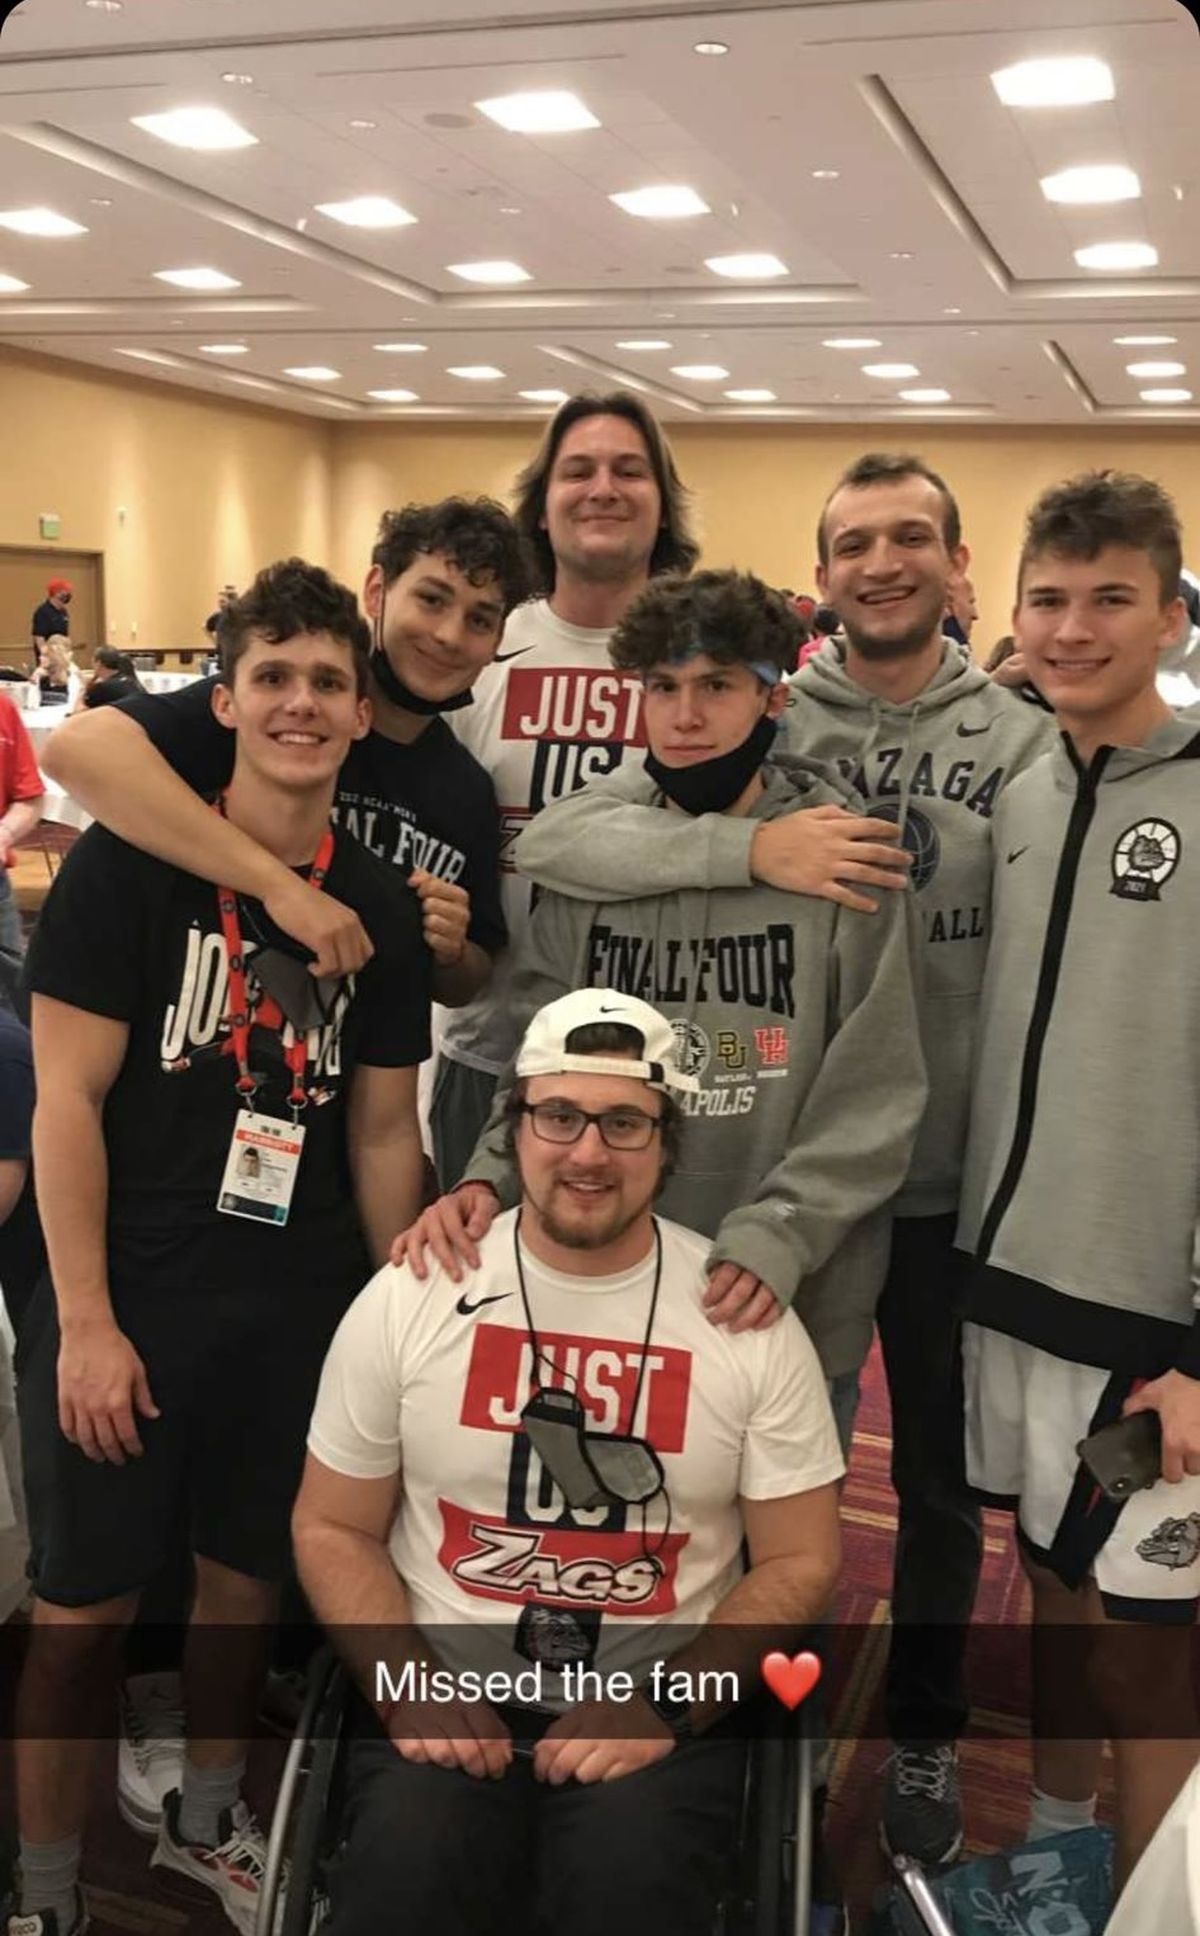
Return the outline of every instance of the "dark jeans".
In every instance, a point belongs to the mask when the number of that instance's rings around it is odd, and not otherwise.
[[[892,1637],[885,1692],[889,1732],[897,1742],[955,1739],[961,1732],[969,1714],[962,1669],[968,1628],[974,1604],[982,1556],[981,1515],[966,1486],[960,1315],[957,1290],[962,1262],[953,1249],[954,1215],[896,1219],[888,1274],[877,1315],[892,1410],[893,1450],[891,1476],[900,1503],[893,1580]]]
[[[516,1758],[499,1782],[403,1761],[376,1725],[368,1724],[347,1750],[347,1844],[337,1858],[327,1936],[506,1936],[511,1929],[549,1936],[711,1936],[716,1905],[726,1885],[736,1838],[746,1744],[710,1733],[642,1771],[607,1783],[550,1787],[535,1781],[529,1758]]]

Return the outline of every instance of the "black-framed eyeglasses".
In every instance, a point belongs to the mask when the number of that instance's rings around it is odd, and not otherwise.
[[[520,1102],[517,1106],[520,1112],[529,1116],[533,1130],[540,1140],[561,1145],[570,1145],[579,1141],[589,1125],[596,1125],[607,1148],[620,1151],[641,1151],[649,1146],[656,1131],[661,1128],[662,1116],[653,1116],[632,1107],[617,1107],[598,1112],[589,1112],[568,1103],[551,1100],[537,1103]]]

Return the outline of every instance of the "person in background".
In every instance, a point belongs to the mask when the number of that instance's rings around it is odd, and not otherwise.
[[[23,719],[12,699],[0,690],[0,951],[11,960],[19,960],[24,953],[23,929],[10,878],[17,845],[31,834],[41,820],[44,801],[44,784]],[[0,977],[0,999],[12,999],[11,987]]]
[[[627,392],[573,396],[557,411],[534,458],[517,480],[515,519],[534,557],[538,598],[515,613],[506,628],[503,649],[478,680],[475,706],[454,718],[456,733],[494,780],[500,808],[503,903],[510,947],[480,998],[451,1016],[442,1043],[430,1114],[435,1158],[443,1189],[456,1184],[490,1109],[496,1079],[516,1047],[509,1001],[512,952],[526,934],[532,903],[531,887],[515,871],[511,847],[526,824],[544,805],[619,767],[628,749],[644,746],[639,681],[612,668],[607,649],[613,629],[652,576],[692,568],[699,551],[689,527],[686,494],[664,435],[645,403]]]
[[[166,1798],[152,1860],[212,1889],[242,1936],[252,1932],[264,1847],[239,1791],[279,1582],[290,1567],[289,1516],[301,1469],[304,1431],[327,1344],[371,1262],[382,1262],[392,1232],[419,1204],[423,1177],[415,1078],[429,1046],[429,966],[418,899],[399,874],[329,825],[337,776],[351,741],[367,732],[367,628],[349,591],[295,558],[262,571],[222,628],[223,673],[211,703],[235,746],[233,777],[208,813],[261,839],[281,864],[341,893],[363,918],[376,952],[358,974],[318,984],[272,934],[260,905],[144,855],[96,825],[80,838],[56,879],[37,927],[29,971],[38,1093],[34,1147],[50,1266],[22,1326],[18,1385],[36,1597],[18,1699],[21,1881],[7,1936],[72,1936],[87,1925],[78,1879],[94,1764],[84,1745],[103,1735],[115,1648],[183,1522],[191,1536],[197,1582],[183,1670],[191,1731],[180,1789]],[[246,1178],[236,1159],[246,1146],[259,1151],[259,1177]]]
[[[943,635],[953,639],[969,654],[971,631],[979,616],[975,588],[972,580],[964,572],[952,579],[942,624]]]
[[[94,651],[92,677],[82,691],[73,711],[91,709],[97,706],[119,703],[138,694],[143,690],[131,655],[106,646],[100,646]]]
[[[69,643],[64,637],[56,637],[42,642],[38,647],[37,662],[31,674],[31,682],[39,689],[41,700],[62,704],[70,696],[72,675],[75,671],[75,664]]]
[[[710,1936],[738,1827],[747,1727],[734,1704],[756,1687],[764,1648],[791,1646],[825,1607],[837,1579],[839,1448],[813,1347],[790,1312],[770,1332],[713,1330],[705,1304],[707,1242],[653,1212],[691,1085],[678,1066],[679,1035],[648,1003],[599,986],[571,992],[533,1017],[517,1060],[505,1125],[519,1177],[517,1206],[495,1222],[461,1285],[436,1269],[421,1283],[407,1267],[383,1268],[346,1313],[322,1373],[294,1526],[298,1568],[315,1609],[347,1656],[359,1686],[348,1752],[348,1848],[339,1863],[328,1936],[379,1936],[400,1926],[450,1936],[533,1928],[589,1936]],[[525,1674],[505,1710],[465,1698],[439,1708],[381,1693],[373,1660],[383,1633],[393,1675],[407,1664]],[[572,1398],[602,1485],[590,1500],[575,1488],[530,1414],[539,1403]],[[563,1660],[605,1677],[626,1674],[630,1697],[579,1698],[563,1681]]]
[[[69,608],[74,591],[69,581],[54,577],[47,585],[45,599],[33,612],[30,628],[32,643],[36,657],[40,660],[41,649],[49,639],[69,637]]]
[[[217,635],[222,618],[237,599],[237,589],[233,584],[227,584],[220,590],[217,609],[210,614],[204,623],[204,629],[216,650],[218,642]]]
[[[1028,513],[1012,628],[1026,667],[1054,711],[1058,742],[1005,792],[996,813],[992,918],[957,1241],[967,1255],[965,1349],[968,1475],[973,1486],[1016,1514],[1019,1551],[1033,1592],[1033,1839],[1093,1822],[1103,1739],[1113,1743],[1118,1885],[1129,1874],[1193,1767],[1200,1744],[1193,1668],[1200,1593],[1200,1327],[1194,1270],[1200,1180],[1200,1025],[1194,955],[1200,926],[1200,721],[1173,712],[1155,688],[1161,657],[1181,625],[1179,520],[1167,493],[1146,477],[1094,471],[1047,490]],[[1102,1492],[1078,1451],[1084,1438],[1148,1412],[1161,1476],[1116,1500]]]

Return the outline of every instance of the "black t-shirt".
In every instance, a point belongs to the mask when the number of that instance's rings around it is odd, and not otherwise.
[[[46,599],[34,612],[31,622],[31,637],[47,639],[56,636],[69,637],[69,614]]]
[[[499,821],[493,784],[481,764],[461,745],[442,718],[433,718],[415,742],[403,744],[374,731],[352,745],[339,774],[334,818],[374,854],[408,874],[419,867],[444,880],[462,885],[471,899],[470,938],[493,956],[504,947],[507,936],[499,896]],[[176,772],[200,793],[215,794],[228,782],[233,770],[234,736],[211,713],[212,680],[205,680],[171,694],[141,694],[124,706]]]
[[[138,696],[144,690],[136,677],[127,674],[115,673],[107,678],[89,685],[84,694],[84,706],[88,709],[107,704],[118,704]]]
[[[416,894],[353,840],[337,838],[326,889],[358,913],[377,951],[362,970],[342,983],[329,1023],[309,1034],[305,1143],[287,1225],[277,1229],[218,1212],[215,1206],[238,1110],[237,1069],[227,1028],[227,958],[215,887],[138,851],[98,826],[78,841],[61,869],[43,909],[26,961],[29,990],[129,1025],[125,1061],[107,1097],[104,1123],[109,1169],[108,1247],[114,1295],[131,1284],[141,1291],[259,1288],[286,1302],[290,1287],[344,1286],[348,1292],[361,1283],[366,1263],[351,1188],[346,1142],[347,1083],[357,1066],[417,1066],[429,1053],[430,966]],[[277,1019],[252,1027],[249,1065],[262,1078],[253,1103],[259,1112],[289,1120],[284,1041]],[[245,901],[241,921],[252,1013],[263,1010],[264,996],[253,976],[253,955],[265,930],[261,908]]]

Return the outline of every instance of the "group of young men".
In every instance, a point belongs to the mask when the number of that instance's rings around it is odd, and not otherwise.
[[[1045,494],[1029,517],[1013,629],[1040,706],[986,678],[942,628],[969,561],[952,492],[919,458],[868,455],[843,474],[820,514],[817,586],[842,628],[791,680],[798,633],[783,600],[745,573],[698,571],[683,489],[661,432],[641,402],[621,393],[565,403],[516,489],[516,514],[467,498],[385,515],[362,602],[296,559],[271,568],[221,614],[218,681],[70,720],[52,741],[51,772],[97,816],[48,900],[28,963],[39,1092],[34,1154],[51,1268],[21,1329],[18,1369],[37,1595],[19,1707],[20,1890],[8,1936],[74,1936],[88,1924],[78,1877],[92,1771],[74,1736],[99,1735],[121,1638],[185,1520],[197,1582],[182,1668],[189,1741],[139,1822],[156,1836],[153,1859],[213,1889],[238,1929],[253,1929],[263,1845],[240,1789],[270,1623],[293,1547],[302,1585],[356,1673],[347,1839],[329,1929],[364,1936],[401,1896],[419,1925],[466,1933],[509,1926],[519,1900],[538,1926],[708,1933],[737,1813],[746,1695],[766,1638],[785,1644],[828,1609],[838,1566],[836,1495],[872,1325],[878,1321],[893,1408],[896,1547],[883,1834],[892,1851],[947,1862],[963,1838],[955,1743],[968,1715],[962,1656],[980,1570],[980,1495],[1014,1506],[1041,1632],[1079,1628],[1067,1731],[1062,1652],[1036,1657],[1034,1833],[1091,1820],[1099,1743],[1115,1740],[1121,1872],[1129,1870],[1197,1754],[1188,1642],[1200,1588],[1200,1373],[1193,1288],[1200,1126],[1188,857],[1200,731],[1156,696],[1157,654],[1179,631],[1180,534],[1169,500],[1145,480],[1095,474]],[[1161,1419],[1162,1480],[1118,1508],[1087,1482],[1075,1441],[1139,1409]],[[424,1194],[415,1091],[432,997],[449,1009],[431,1110],[440,1198]],[[706,1667],[731,1668],[735,1690],[692,1692]],[[1154,1623],[1147,1653],[1115,1644]],[[476,1669],[502,1691],[468,1698]]]

